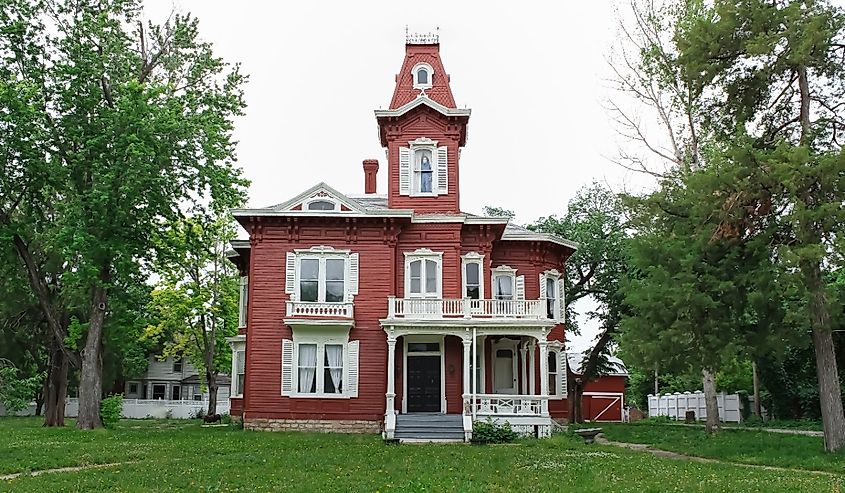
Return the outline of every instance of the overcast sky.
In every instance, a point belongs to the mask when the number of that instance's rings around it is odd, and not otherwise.
[[[246,88],[247,114],[237,121],[238,159],[251,183],[248,205],[257,207],[283,202],[322,180],[344,193],[363,193],[362,159],[376,158],[380,160],[379,193],[386,192],[386,160],[379,143],[373,109],[388,107],[404,54],[405,25],[413,32],[430,32],[440,27],[441,56],[458,106],[472,108],[467,144],[460,157],[462,210],[477,213],[487,204],[516,211],[516,222],[524,224],[552,214],[561,215],[578,188],[598,179],[618,190],[643,181],[609,162],[616,149],[616,138],[603,104],[614,93],[609,89],[606,56],[617,32],[614,2],[471,2],[441,1],[275,2],[196,0],[147,0],[146,16],[155,22],[165,19],[172,8],[198,16],[202,38],[213,43],[216,53],[228,61],[239,62],[250,79]],[[588,329],[585,335],[572,341],[572,347],[583,348],[596,334]]]

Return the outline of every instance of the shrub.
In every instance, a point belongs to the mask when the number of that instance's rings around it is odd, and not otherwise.
[[[118,422],[122,416],[123,399],[123,395],[118,394],[114,394],[102,400],[101,405],[101,416],[103,424],[106,428],[113,428]]]
[[[512,428],[508,421],[501,425],[494,423],[489,417],[487,421],[477,421],[473,423],[473,429],[472,442],[479,444],[510,443],[520,436]]]

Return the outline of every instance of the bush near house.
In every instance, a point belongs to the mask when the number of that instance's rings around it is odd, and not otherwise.
[[[481,444],[491,444],[508,443],[513,442],[520,435],[512,429],[510,423],[506,422],[500,425],[488,419],[487,421],[478,421],[474,422],[473,427],[472,443]]]
[[[119,394],[114,394],[102,400],[101,405],[101,417],[103,422],[103,426],[107,428],[114,428],[121,418],[122,417],[123,403],[123,395]]]

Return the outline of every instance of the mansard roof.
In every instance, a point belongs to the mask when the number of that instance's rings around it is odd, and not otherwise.
[[[433,71],[431,87],[424,90],[428,97],[445,107],[456,108],[455,101],[449,83],[449,77],[446,73],[440,57],[438,42],[428,43],[417,43],[413,41],[406,43],[406,52],[400,72],[396,75],[396,84],[389,108],[396,109],[406,105],[417,98],[422,89],[415,88],[412,70],[415,66],[422,64],[430,66]]]

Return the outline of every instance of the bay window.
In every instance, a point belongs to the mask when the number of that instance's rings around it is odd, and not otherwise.
[[[335,397],[357,397],[357,385],[358,341],[348,341],[347,334],[319,335],[307,332],[301,337],[295,333],[294,340],[283,340],[282,363],[283,382],[281,394],[296,397],[330,398]],[[288,371],[291,371],[290,377],[286,376]],[[286,388],[290,380],[290,389]]]
[[[566,397],[567,387],[567,369],[565,358],[565,353],[559,348],[554,348],[550,347],[548,353],[548,393],[550,397],[561,399]]]

